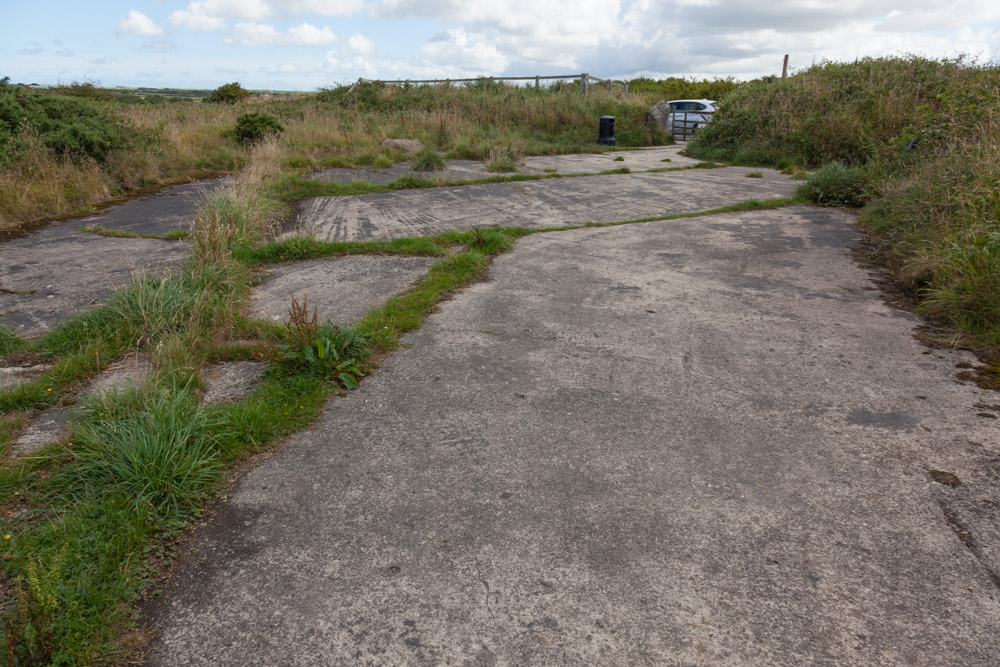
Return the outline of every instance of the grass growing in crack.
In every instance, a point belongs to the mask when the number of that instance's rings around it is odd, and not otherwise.
[[[166,240],[182,240],[190,237],[190,232],[183,229],[176,229],[161,233],[140,233],[123,230],[106,229],[99,225],[81,227],[79,231],[107,237],[122,238],[140,238]]]
[[[406,294],[389,299],[384,305],[370,312],[354,329],[368,337],[374,347],[381,350],[390,350],[396,348],[402,335],[418,327],[439,301],[481,276],[487,266],[487,254],[477,249],[469,249],[459,254],[441,259],[432,266],[427,277],[416,287]]]
[[[486,164],[486,170],[490,172],[516,172],[519,156],[518,152],[511,146],[505,147],[498,147],[491,149],[487,157]]]
[[[75,495],[90,499],[116,493],[135,511],[149,511],[170,520],[178,519],[197,508],[205,492],[219,477],[220,472],[214,445],[214,433],[218,428],[210,413],[198,405],[196,397],[189,384],[164,391],[153,391],[147,396],[105,395],[88,402],[85,415],[74,430],[74,461],[60,473],[69,476],[66,486]]]
[[[412,169],[419,172],[442,171],[447,168],[444,158],[437,151],[430,149],[424,149],[417,155],[412,164]]]
[[[263,343],[258,349],[259,356],[269,364],[268,373],[281,373],[287,375],[301,374],[323,378],[349,389],[356,389],[363,371],[360,365],[362,360],[370,354],[368,336],[349,328],[342,328],[331,323],[320,324],[315,308],[310,318],[307,299],[300,304],[293,295],[289,309],[289,317],[283,339],[275,343]]]
[[[4,325],[0,325],[0,358],[19,350],[26,346],[26,341],[19,337],[13,329]]]
[[[315,258],[349,254],[391,254],[421,256],[434,256],[446,254],[448,245],[439,237],[400,238],[387,241],[340,242],[325,242],[306,237],[294,237],[256,247],[238,246],[234,248],[233,255],[239,261],[249,265],[300,261]]]

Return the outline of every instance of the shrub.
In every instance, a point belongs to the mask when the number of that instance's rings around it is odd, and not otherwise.
[[[284,126],[274,117],[268,114],[260,112],[253,112],[241,115],[237,118],[234,135],[238,143],[245,145],[251,145],[270,135],[280,135],[284,130]]]
[[[865,200],[864,189],[864,171],[858,167],[849,167],[840,162],[835,161],[827,164],[814,172],[798,189],[798,194],[823,206],[846,206],[859,207],[863,205]]]
[[[234,104],[246,98],[250,95],[250,91],[246,90],[237,82],[232,82],[219,87],[203,98],[203,102],[208,103],[213,103]]]
[[[104,110],[96,104],[86,99],[63,97],[9,84],[9,78],[0,79],[0,155],[5,155],[8,160],[15,159],[21,152],[30,148],[33,142],[38,142],[59,154],[90,158],[102,162],[112,149],[132,145],[143,135],[132,128],[123,120]]]

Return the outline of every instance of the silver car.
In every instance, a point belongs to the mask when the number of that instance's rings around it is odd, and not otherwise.
[[[716,109],[716,101],[705,99],[688,99],[686,100],[672,100],[667,102],[670,111],[668,117],[667,126],[671,128],[674,134],[686,138],[694,134],[696,130],[710,121]]]

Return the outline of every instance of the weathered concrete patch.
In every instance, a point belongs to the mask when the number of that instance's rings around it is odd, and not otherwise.
[[[682,146],[675,145],[627,151],[617,151],[600,154],[571,154],[544,156],[528,156],[520,160],[515,173],[538,175],[547,173],[572,174],[592,174],[626,167],[634,171],[689,166],[696,164],[701,161],[679,155]],[[403,162],[387,168],[378,168],[363,166],[354,169],[346,168],[332,168],[309,173],[305,177],[321,181],[347,184],[362,181],[374,184],[386,184],[404,176],[408,176],[428,179],[469,180],[480,179],[505,174],[487,171],[487,161],[461,160],[448,160],[446,169],[438,172],[425,172],[413,171],[409,162]]]
[[[204,179],[158,189],[148,194],[109,208],[101,214],[80,218],[70,221],[76,228],[99,225],[104,228],[136,233],[161,234],[178,229],[190,229],[192,223],[199,207],[207,195],[221,188],[231,178]]]
[[[205,194],[220,187],[226,179],[210,179],[165,188],[113,207],[101,214],[51,223],[38,230],[0,245],[0,323],[13,327],[22,335],[33,336],[40,335],[75,312],[89,307],[104,299],[114,288],[126,284],[134,271],[147,272],[172,269],[189,254],[188,243],[136,238],[111,238],[78,231],[81,227],[99,225],[105,228],[138,233],[163,233],[178,229],[188,229]]]
[[[141,387],[152,371],[152,365],[146,355],[137,355],[119,361],[111,365],[103,371],[77,396],[77,400],[98,396],[113,391],[123,391],[128,389]],[[46,445],[59,441],[66,437],[68,425],[77,409],[74,405],[46,409],[31,421],[28,427],[14,442],[13,452],[21,455],[35,451]]]
[[[701,161],[679,155],[682,146],[674,145],[628,151],[617,151],[601,154],[576,154],[545,156],[532,156],[524,158],[518,171],[522,173],[538,174],[553,170],[561,174],[594,173],[626,167],[633,171],[644,171],[652,169],[691,166]],[[615,161],[620,157],[622,161]]]
[[[348,241],[426,235],[449,230],[491,226],[545,227],[583,224],[587,222],[609,222],[707,210],[751,199],[763,199],[792,195],[797,184],[772,170],[765,170],[763,179],[746,179],[747,168],[733,168],[610,175],[605,176],[414,190],[343,197],[321,197],[304,200],[299,207],[298,224],[324,240]]]
[[[264,364],[251,361],[238,361],[217,364],[204,370],[201,377],[206,390],[202,401],[206,404],[211,405],[240,399],[251,391],[261,379],[264,371]]]
[[[134,271],[164,271],[177,266],[188,254],[188,244],[153,239],[131,238],[111,238],[75,231],[82,224],[78,219],[51,224],[30,234],[2,243],[0,250],[0,323],[12,327],[21,335],[34,336],[42,334],[77,311],[89,308],[108,296],[114,288],[127,285]]]
[[[913,339],[914,320],[888,307],[850,256],[854,217],[845,211],[798,208],[529,236],[491,266],[490,278],[447,300],[358,390],[334,401],[315,428],[293,435],[282,450],[242,480],[178,573],[159,624],[150,664],[356,662],[362,664],[809,664],[990,665],[1000,663],[1000,595],[987,572],[943,516],[927,467],[975,478],[968,470],[980,465],[980,501],[1000,500],[979,459],[1000,450],[995,421],[975,416],[988,392],[954,381],[954,354],[926,350]],[[893,415],[890,420],[859,419],[858,414]]]
[[[388,298],[404,291],[423,277],[435,260],[431,258],[382,255],[356,255],[330,259],[319,259],[271,267],[269,278],[255,288],[251,309],[253,316],[274,321],[287,321],[292,295],[301,303],[307,299],[310,312],[316,308],[321,322],[327,320],[341,324],[349,324],[360,320],[371,308],[381,305]]]
[[[10,389],[31,381],[35,379],[51,367],[51,364],[22,365],[5,367],[0,367],[0,390]]]

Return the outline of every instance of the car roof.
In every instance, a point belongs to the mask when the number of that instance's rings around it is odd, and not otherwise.
[[[676,100],[671,100],[667,101],[667,104],[683,102],[697,102],[715,105],[717,101],[706,99],[678,99]]]

